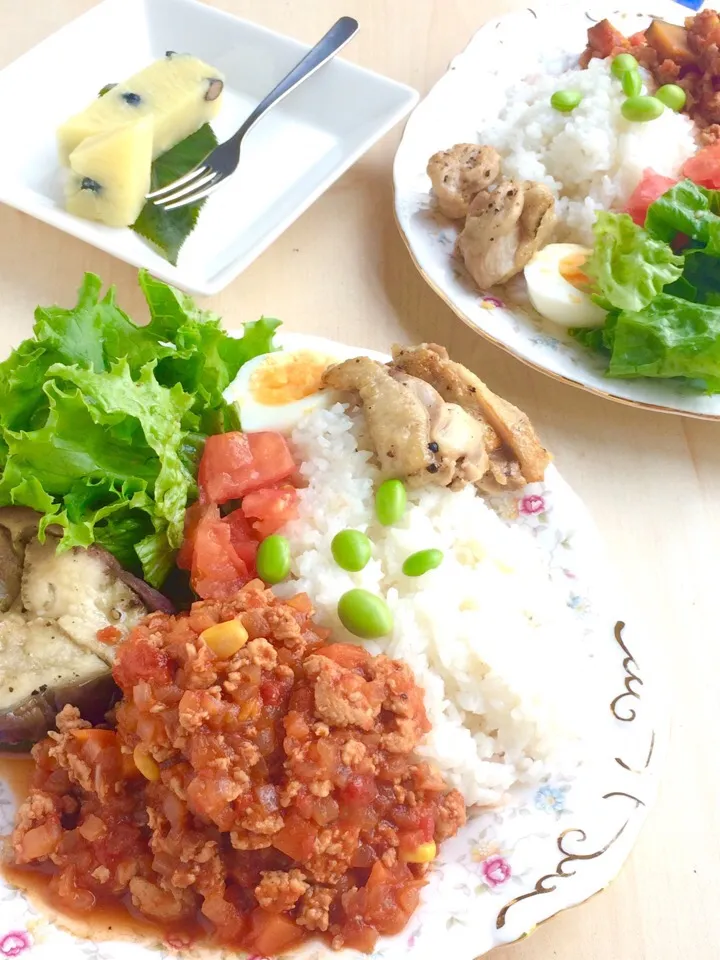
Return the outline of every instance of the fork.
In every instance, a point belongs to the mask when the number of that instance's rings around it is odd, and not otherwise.
[[[340,18],[320,40],[256,107],[238,130],[231,138],[214,148],[200,164],[188,173],[169,184],[148,194],[146,198],[162,209],[169,210],[195,203],[213,193],[239,166],[242,140],[267,111],[277,104],[333,57],[350,41],[359,28],[358,22],[351,17],[345,16]]]

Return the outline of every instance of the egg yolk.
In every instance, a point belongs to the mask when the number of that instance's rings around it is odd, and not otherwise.
[[[328,365],[333,362],[331,358],[319,356],[309,352],[300,352],[289,355],[287,354],[269,358],[251,374],[249,383],[250,393],[258,403],[268,406],[278,406],[300,400],[317,392],[322,388],[322,376]]]
[[[568,255],[561,260],[558,267],[560,275],[575,288],[582,290],[590,287],[591,283],[590,278],[583,272],[582,268],[586,264],[588,257],[585,252],[579,252]]]

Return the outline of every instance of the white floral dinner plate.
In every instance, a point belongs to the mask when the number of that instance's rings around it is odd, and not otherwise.
[[[486,23],[410,116],[394,162],[395,211],[398,223],[417,268],[428,283],[469,326],[522,361],[551,376],[604,397],[638,407],[714,420],[720,419],[720,396],[707,396],[677,380],[627,380],[606,378],[602,359],[594,356],[557,328],[543,320],[529,307],[510,305],[495,291],[482,295],[452,253],[457,233],[455,225],[436,212],[425,167],[432,153],[458,142],[477,142],[479,129],[497,112],[504,100],[504,91],[531,73],[540,56],[556,49],[562,53],[585,50],[588,27],[607,16],[627,35],[647,27],[651,15],[679,22],[691,11],[670,0],[626,0],[597,0],[590,5],[579,0],[538,0],[538,4]]]
[[[581,903],[613,881],[631,850],[655,793],[664,737],[658,690],[648,666],[648,646],[616,589],[595,528],[580,500],[551,466],[545,482],[493,502],[505,522],[518,527],[543,554],[549,576],[563,594],[577,626],[577,640],[591,664],[593,683],[586,696],[598,705],[592,720],[596,733],[586,745],[582,765],[572,772],[556,770],[537,789],[516,792],[508,807],[472,817],[459,836],[444,844],[419,908],[404,931],[395,938],[381,940],[372,960],[432,960],[443,954],[457,960],[473,960],[496,946],[526,937],[537,925],[567,908]],[[81,960],[158,960],[150,945],[101,939],[96,929],[92,941],[79,939],[59,926],[0,877],[0,957],[21,957],[25,960]],[[366,352],[317,338],[288,334],[283,344],[313,348],[343,358]],[[9,783],[0,781],[0,834],[11,830],[15,803]],[[339,954],[317,941],[292,954],[300,960],[330,960]],[[580,681],[564,663],[556,663],[570,694]],[[363,955],[348,950],[339,955],[343,960],[359,960]],[[167,958],[174,944],[155,944]]]

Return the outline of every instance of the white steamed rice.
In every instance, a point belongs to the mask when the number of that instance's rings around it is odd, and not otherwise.
[[[282,596],[305,590],[313,600],[319,621],[333,630],[334,640],[357,642],[340,624],[336,612],[339,596],[356,585],[385,597],[395,616],[392,636],[368,645],[369,649],[408,661],[425,692],[426,706],[433,728],[420,750],[463,794],[468,804],[498,804],[514,784],[536,784],[552,770],[571,769],[576,761],[576,735],[583,730],[583,704],[572,693],[589,689],[581,679],[588,662],[579,650],[577,632],[560,595],[550,583],[540,556],[524,532],[507,527],[470,486],[459,493],[432,487],[409,493],[409,508],[401,524],[384,529],[374,518],[373,493],[379,475],[367,452],[357,449],[363,426],[362,415],[337,404],[329,410],[319,410],[306,417],[291,437],[309,486],[300,492],[300,516],[283,530],[291,543],[295,581],[275,588]],[[335,533],[348,527],[366,531],[374,545],[373,559],[359,574],[342,571],[332,559],[330,544]],[[436,546],[445,553],[440,568],[419,578],[404,577],[400,567],[409,553]]]
[[[646,123],[631,123],[622,116],[621,107],[625,98],[620,83],[611,74],[609,60],[592,59],[586,71],[549,57],[532,75],[507,90],[505,105],[496,119],[479,130],[479,142],[494,146],[503,157],[503,173],[510,177],[546,183],[558,201],[556,208],[559,222],[556,239],[593,245],[592,227],[598,210],[621,209],[641,179],[646,167],[666,176],[677,176],[686,160],[696,152],[693,123],[687,116],[668,109],[656,120]],[[553,92],[569,89],[581,91],[584,99],[571,114],[559,113],[550,104]],[[649,74],[643,70],[646,88],[653,83]]]

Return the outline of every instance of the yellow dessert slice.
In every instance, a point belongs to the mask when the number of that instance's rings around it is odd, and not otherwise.
[[[85,139],[69,156],[70,173],[66,187],[66,207],[69,212],[86,219],[97,220],[114,227],[127,226],[134,223],[141,211],[150,188],[153,139],[153,119],[146,117]]]
[[[58,141],[61,161],[66,164],[71,153],[86,139],[137,119],[151,117],[154,122],[152,158],[164,153],[216,116],[220,108],[224,83],[222,76],[217,70],[192,55],[169,52],[164,58],[153,63],[123,83],[113,86],[103,95],[97,98],[82,112],[72,117],[58,129]]]

